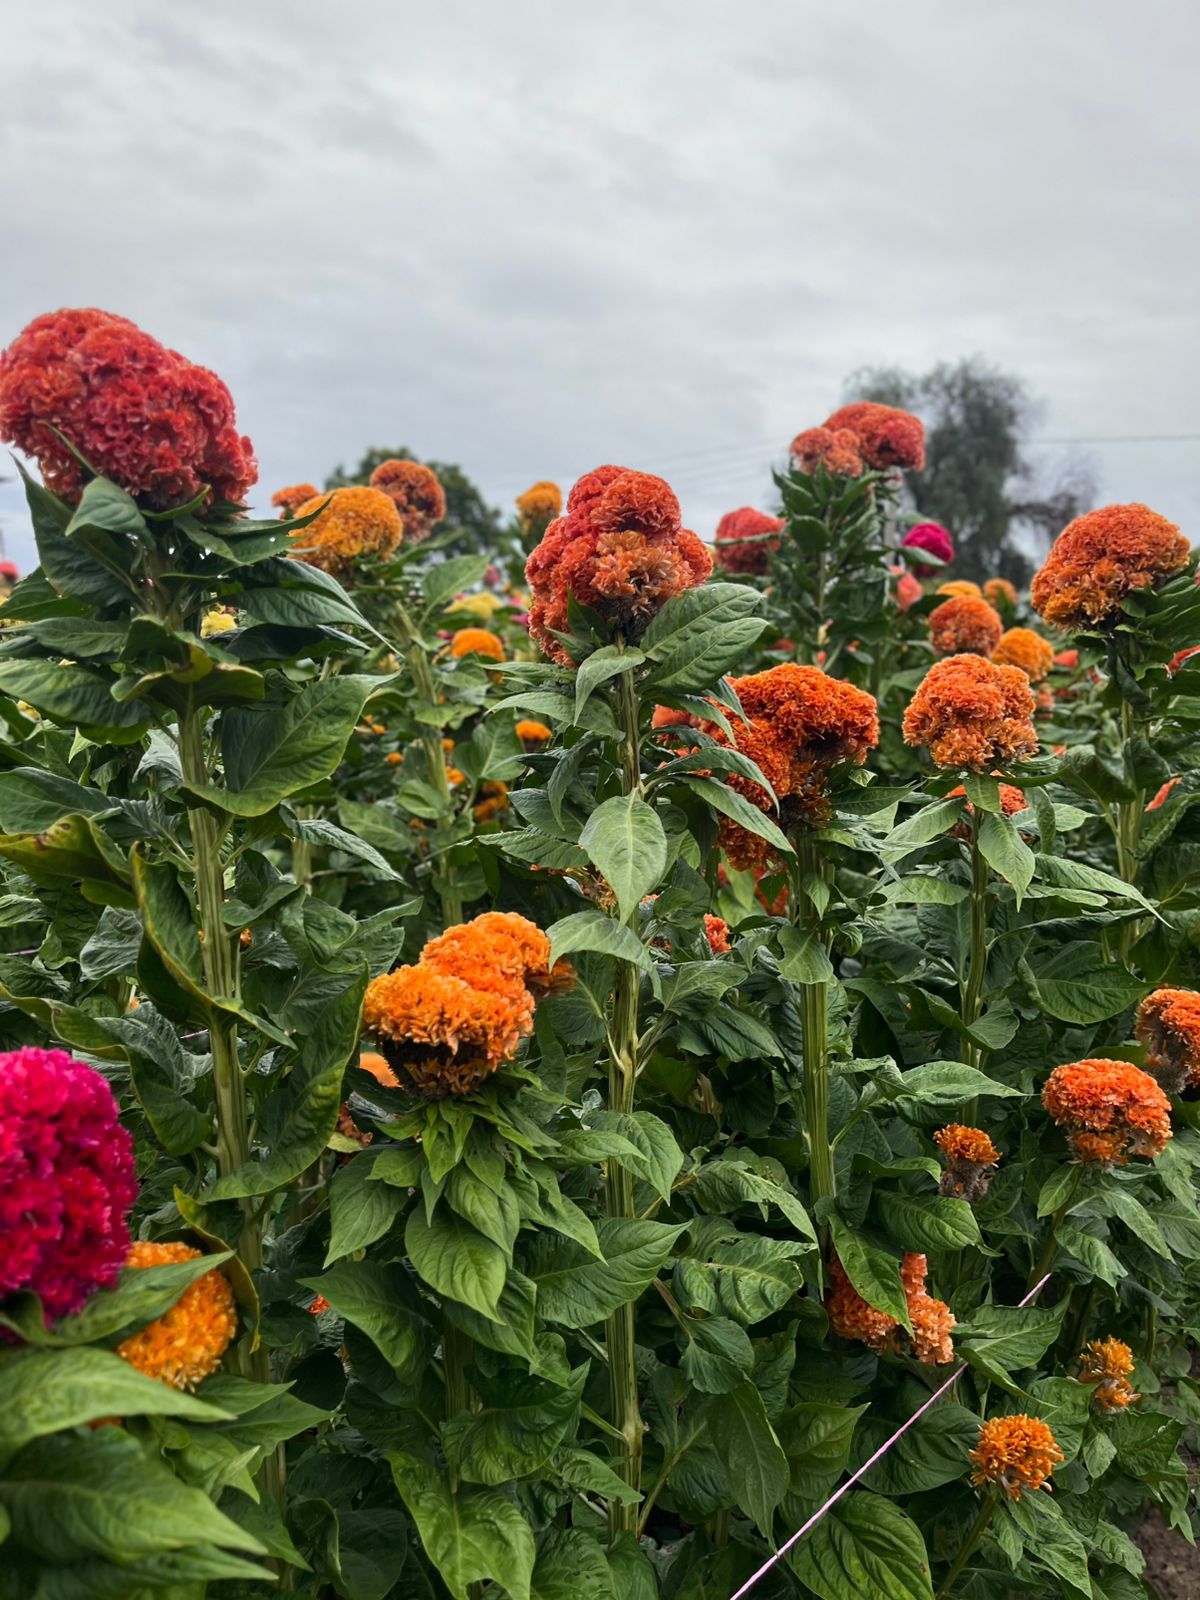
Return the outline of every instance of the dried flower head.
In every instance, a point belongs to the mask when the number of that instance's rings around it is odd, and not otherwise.
[[[1134,1037],[1146,1046],[1146,1070],[1167,1094],[1180,1094],[1184,1089],[1200,1086],[1200,993],[1182,989],[1160,988],[1145,997],[1139,1005],[1135,1020]]]
[[[833,431],[848,429],[856,435],[863,460],[877,470],[896,468],[904,470],[921,470],[925,463],[925,428],[919,418],[904,410],[874,402],[862,401],[842,407],[825,420],[824,427]]]
[[[979,1129],[955,1123],[936,1131],[932,1137],[945,1156],[947,1163],[940,1180],[939,1191],[943,1196],[961,1198],[973,1203],[984,1196],[1001,1158],[1000,1154],[987,1134]]]
[[[130,1242],[125,1216],[137,1193],[132,1140],[118,1120],[118,1108],[109,1085],[98,1072],[60,1050],[25,1048],[0,1054],[0,1301],[19,1290],[38,1294],[48,1321],[77,1311],[94,1292],[115,1284]]]
[[[539,480],[517,497],[515,502],[521,524],[528,529],[541,529],[562,512],[562,492],[557,484],[548,480]]]
[[[1019,667],[1033,683],[1038,683],[1047,676],[1053,664],[1053,649],[1050,643],[1032,629],[1021,627],[1013,627],[1004,632],[992,656],[995,663]]]
[[[826,426],[807,429],[798,434],[791,443],[790,452],[799,470],[811,475],[820,467],[833,476],[847,478],[860,477],[865,467],[859,436],[853,430],[846,428],[832,429]]]
[[[825,1304],[832,1331],[841,1337],[863,1343],[880,1355],[889,1350],[910,1354],[923,1364],[938,1365],[953,1361],[952,1331],[956,1320],[946,1304],[928,1295],[925,1289],[927,1266],[925,1255],[906,1252],[901,1263],[901,1274],[912,1330],[911,1336],[898,1321],[870,1306],[856,1291],[837,1256],[831,1256]]]
[[[278,489],[272,496],[271,505],[279,509],[281,521],[295,516],[301,506],[318,497],[320,493],[316,486],[308,483],[302,483]]]
[[[184,505],[206,490],[212,499],[240,502],[258,478],[251,441],[238,433],[231,394],[218,376],[170,350],[128,320],[97,309],[66,309],[36,317],[0,356],[0,438],[38,460],[47,486],[69,501],[78,501],[88,476],[71,447],[85,458],[95,471],[113,480],[148,507],[162,509]]]
[[[1003,634],[1003,623],[997,612],[983,599],[969,596],[947,598],[929,616],[930,636],[933,649],[940,657],[972,653],[991,658]]]
[[[1018,595],[1015,585],[1005,578],[994,577],[985,581],[982,589],[983,597],[998,608],[1006,606],[1011,608],[1017,605]]]
[[[297,508],[297,516],[306,516],[316,511],[326,502],[324,510],[309,524],[296,533],[290,555],[334,575],[343,575],[351,571],[365,558],[386,558],[399,547],[402,536],[402,523],[393,501],[378,489],[353,486],[335,490],[331,496],[318,496]]]
[[[1079,1382],[1096,1386],[1091,1402],[1098,1410],[1110,1412],[1122,1410],[1140,1398],[1128,1380],[1134,1368],[1133,1352],[1127,1344],[1111,1336],[1101,1340],[1091,1341],[1082,1352]]]
[[[392,500],[401,519],[405,541],[410,544],[422,540],[435,525],[445,518],[447,506],[443,487],[432,469],[418,462],[401,459],[390,459],[376,467],[369,480],[371,487],[384,493]]]
[[[547,725],[537,720],[521,719],[515,725],[515,734],[526,750],[536,749],[550,742],[553,736],[552,729]]]
[[[714,555],[717,564],[729,572],[762,575],[767,572],[770,555],[779,549],[779,534],[784,526],[784,521],[748,506],[723,514],[716,529]]]
[[[919,686],[904,716],[903,733],[907,744],[928,748],[936,765],[989,772],[994,765],[1024,759],[1037,751],[1037,737],[1032,721],[1034,698],[1027,676],[1017,668],[995,664],[977,655],[963,654],[936,662]]]
[[[169,1310],[118,1345],[115,1353],[143,1373],[177,1389],[191,1390],[217,1369],[237,1332],[237,1312],[232,1286],[218,1267],[195,1280]],[[179,1242],[137,1242],[131,1245],[126,1263],[128,1268],[143,1268],[200,1259],[202,1252]]]
[[[1191,547],[1176,525],[1141,503],[1102,507],[1073,520],[1059,536],[1031,586],[1031,599],[1035,610],[1050,624],[1066,629],[1094,628],[1117,621],[1125,598],[1131,592],[1152,586],[1182,569],[1187,563]]]
[[[954,547],[951,533],[939,523],[926,521],[916,524],[910,528],[901,541],[901,549],[910,553],[909,558],[914,572],[921,577],[930,576],[941,568],[914,560],[911,553],[924,552],[933,556],[943,565],[950,563],[954,557]]]
[[[972,1464],[971,1482],[977,1486],[996,1484],[1013,1500],[1020,1500],[1024,1491],[1035,1491],[1043,1487],[1050,1488],[1049,1480],[1055,1467],[1065,1459],[1049,1426],[1038,1418],[1018,1414],[990,1419],[981,1424],[978,1445],[968,1453]]]
[[[494,661],[501,662],[505,660],[505,647],[500,638],[490,631],[482,628],[465,628],[454,633],[450,643],[450,653],[456,660],[473,654],[483,656]]]
[[[1161,1154],[1171,1136],[1169,1100],[1151,1076],[1129,1063],[1104,1059],[1087,1059],[1054,1068],[1042,1091],[1043,1105],[1055,1122],[1066,1129],[1068,1141],[1077,1161],[1108,1167],[1127,1164],[1130,1155],[1154,1158]]]

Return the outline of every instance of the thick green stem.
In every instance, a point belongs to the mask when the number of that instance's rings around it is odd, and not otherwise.
[[[1115,836],[1119,876],[1128,884],[1135,887],[1138,874],[1138,859],[1137,850],[1144,812],[1144,795],[1139,789],[1131,798],[1117,802]],[[1136,728],[1132,705],[1122,699],[1120,714],[1122,749],[1127,777],[1130,769],[1129,752]],[[1123,923],[1118,933],[1118,954],[1121,961],[1127,963],[1138,933],[1138,922],[1131,920]]]
[[[961,988],[961,1014],[964,1025],[971,1027],[977,1022],[982,1012],[988,954],[987,947],[987,924],[989,884],[987,863],[980,848],[980,834],[983,818],[982,810],[976,806],[971,813],[969,847],[971,870],[970,908],[970,936],[967,968]],[[984,1054],[983,1048],[968,1037],[964,1051],[966,1063],[977,1069],[981,1067]],[[973,1126],[978,1114],[978,1099],[973,1099],[964,1105],[961,1114],[963,1122]]]
[[[996,1493],[992,1488],[983,1501],[978,1514],[956,1558],[937,1592],[936,1600],[948,1600],[954,1584],[978,1547],[998,1504]]]
[[[1027,1282],[1027,1289],[1032,1289],[1051,1268],[1057,1249],[1057,1232],[1067,1213],[1077,1199],[1082,1182],[1084,1169],[1080,1165],[1076,1170],[1075,1177],[1066,1198],[1051,1217],[1046,1237],[1041,1251]]]
[[[829,1127],[828,984],[803,982],[800,987],[804,1066],[804,1096],[805,1128],[808,1146],[810,1199],[814,1205],[821,1199],[835,1197],[834,1156]],[[794,899],[797,925],[828,949],[829,940],[820,914],[809,893],[812,883],[825,878],[825,864],[809,836],[801,834],[796,841],[800,877]]]

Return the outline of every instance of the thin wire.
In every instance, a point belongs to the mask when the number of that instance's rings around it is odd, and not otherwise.
[[[874,1453],[865,1463],[854,1472],[816,1512],[731,1596],[729,1600],[743,1600],[751,1591],[830,1510],[899,1440],[933,1405],[955,1385],[968,1365],[964,1362]],[[1033,1300],[1049,1280],[1051,1275],[1048,1271],[1018,1304],[1018,1309],[1027,1306]]]

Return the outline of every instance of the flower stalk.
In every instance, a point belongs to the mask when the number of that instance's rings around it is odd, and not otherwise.
[[[818,1200],[835,1197],[834,1153],[829,1128],[828,983],[804,981],[799,985],[804,1058],[804,1109],[809,1158],[810,1199],[815,1207]],[[827,881],[826,865],[810,836],[800,832],[793,838],[797,849],[798,881],[793,899],[799,927],[827,952],[830,946],[830,938],[808,886],[815,881]]]
[[[975,1553],[999,1504],[997,1490],[993,1486],[985,1495],[976,1518],[937,1593],[936,1600],[949,1600],[954,1585],[969,1561]]]

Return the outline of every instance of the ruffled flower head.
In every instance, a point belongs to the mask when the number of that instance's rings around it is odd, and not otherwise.
[[[1139,502],[1100,508],[1073,520],[1060,534],[1030,588],[1033,607],[1051,625],[1070,630],[1095,628],[1118,621],[1126,595],[1157,584],[1187,566],[1191,546],[1175,524]]]
[[[1184,1089],[1200,1086],[1200,993],[1181,989],[1159,988],[1143,999],[1138,1008],[1133,1036],[1146,1047],[1145,1069],[1167,1094],[1180,1094]]]
[[[1161,1154],[1172,1135],[1169,1099],[1151,1076],[1129,1063],[1104,1059],[1087,1059],[1055,1068],[1043,1088],[1042,1103],[1055,1122],[1066,1129],[1068,1142],[1077,1161],[1109,1168],[1127,1164],[1131,1155],[1153,1159]]]
[[[807,429],[798,434],[791,443],[790,452],[798,470],[811,475],[820,467],[833,476],[845,478],[856,478],[862,475],[865,463],[858,434],[847,428],[833,429],[826,426]]]
[[[983,599],[982,591],[979,585],[972,580],[957,579],[946,581],[939,586],[935,592],[939,595],[948,598],[964,598]]]
[[[547,725],[537,720],[529,719],[522,719],[515,724],[515,733],[526,751],[539,749],[550,742],[553,736],[552,729]]]
[[[933,1140],[943,1152],[947,1164],[940,1179],[939,1192],[944,1196],[964,1199],[971,1203],[983,1198],[1002,1157],[988,1135],[979,1129],[959,1124],[951,1124],[933,1133]]]
[[[693,532],[682,527],[679,503],[663,479],[615,466],[602,466],[577,481],[569,496],[565,515],[552,522],[525,565],[531,590],[530,633],[545,654],[565,667],[576,664],[555,633],[567,631],[569,597],[599,613],[630,639],[639,637],[655,614],[671,596],[705,582],[712,570],[712,555]]]
[[[963,654],[935,663],[919,686],[904,716],[903,733],[906,744],[928,748],[936,765],[989,772],[995,764],[1022,760],[1036,752],[1038,740],[1032,721],[1034,698],[1027,676],[1016,667],[998,666],[978,655]]]
[[[302,483],[278,489],[272,496],[271,505],[279,509],[281,521],[294,516],[300,507],[319,496],[319,491],[316,486],[308,483]]]
[[[562,509],[562,494],[558,484],[548,480],[539,480],[517,497],[515,502],[520,522],[527,529],[540,529],[560,514]]]
[[[1095,1386],[1091,1404],[1099,1410],[1109,1412],[1122,1410],[1140,1398],[1129,1382],[1129,1375],[1134,1369],[1133,1353],[1128,1345],[1112,1336],[1101,1340],[1091,1341],[1082,1351],[1079,1382]]]
[[[901,1263],[901,1276],[912,1329],[911,1337],[898,1321],[870,1306],[855,1289],[836,1254],[831,1259],[825,1305],[832,1331],[842,1338],[861,1342],[880,1355],[889,1350],[910,1354],[923,1364],[940,1365],[954,1360],[951,1334],[956,1321],[948,1306],[925,1292],[927,1265],[925,1255],[906,1252]]]
[[[1010,581],[1001,577],[994,577],[985,581],[982,589],[983,597],[998,608],[1005,607],[1013,608],[1017,605],[1018,595],[1015,585]]]
[[[904,572],[898,577],[895,597],[898,610],[902,613],[907,612],[912,606],[923,598],[924,591],[920,582],[912,573]]]
[[[1014,1501],[1019,1501],[1025,1491],[1035,1491],[1043,1487],[1050,1488],[1049,1480],[1055,1467],[1065,1460],[1049,1426],[1038,1418],[1018,1414],[990,1419],[981,1424],[978,1445],[968,1453],[972,1464],[971,1482],[978,1487],[996,1484]]]
[[[317,496],[296,508],[296,515],[305,516],[317,511],[324,502],[325,508],[315,519],[296,534],[289,555],[334,575],[348,574],[365,558],[387,558],[400,546],[403,531],[400,517],[392,500],[378,489],[351,486],[334,490],[331,496]]]
[[[1052,645],[1033,630],[1022,627],[1013,627],[1004,632],[992,656],[995,663],[1019,667],[1033,683],[1038,683],[1047,676],[1053,665],[1054,658]]]
[[[162,345],[127,319],[96,309],[67,309],[37,317],[0,356],[0,437],[37,460],[47,486],[70,502],[78,501],[88,476],[70,447],[150,509],[166,509],[186,504],[206,490],[213,499],[241,502],[258,478],[251,441],[238,433],[232,398],[222,380]]]
[[[921,420],[907,411],[875,402],[861,401],[844,406],[827,418],[823,427],[833,431],[847,429],[857,436],[859,452],[868,466],[880,471],[894,468],[905,470],[921,470],[925,463],[925,429]]]
[[[971,653],[990,658],[1000,641],[1003,631],[1002,620],[994,608],[981,598],[966,596],[948,598],[929,615],[931,642],[936,655],[947,656]]]
[[[126,1217],[137,1191],[131,1135],[119,1124],[117,1103],[102,1074],[60,1050],[25,1048],[0,1054],[0,1301],[21,1290],[38,1294],[48,1322],[79,1310],[94,1292],[114,1286],[130,1243]]]
[[[232,1286],[218,1267],[193,1282],[171,1309],[117,1346],[116,1353],[141,1372],[177,1389],[190,1390],[216,1371],[237,1332],[237,1312]],[[203,1253],[180,1242],[137,1242],[132,1245],[125,1265],[131,1268],[144,1268],[199,1259]]]
[[[748,722],[733,721],[733,746],[756,763],[775,791],[782,827],[819,826],[829,817],[829,777],[834,768],[847,763],[860,766],[880,738],[876,702],[871,695],[812,666],[787,663],[732,682]],[[766,867],[771,847],[737,823],[722,818],[718,840],[734,867]],[[775,810],[769,794],[759,785],[734,773],[726,781],[765,814]],[[728,745],[729,737],[713,723],[705,728],[717,742]]]
[[[505,646],[497,635],[488,630],[480,628],[466,628],[455,632],[450,643],[450,653],[456,660],[472,654],[481,655],[498,662],[505,661]]]
[[[770,555],[779,549],[778,535],[784,526],[784,521],[748,506],[723,514],[716,529],[714,555],[717,564],[727,572],[762,575],[767,572]]]
[[[400,516],[405,540],[410,544],[422,540],[446,515],[446,498],[442,485],[432,469],[418,462],[401,459],[391,459],[382,463],[372,472],[369,482],[371,487],[382,492],[393,502]]]
[[[544,994],[569,988],[574,980],[573,970],[564,960],[549,968],[550,941],[535,925],[515,913],[488,912],[426,943],[417,962],[376,978],[368,986],[363,1012],[364,1028],[373,1034],[386,1061],[403,1085],[428,1099],[467,1094],[516,1053],[522,1039],[532,1031],[535,1004]]]
[[[953,560],[955,552],[952,537],[948,530],[936,522],[927,521],[913,525],[901,540],[901,548],[910,553],[909,560],[918,552],[924,552],[935,557],[943,566]],[[941,569],[913,559],[913,571],[919,576],[929,576]]]
[[[730,949],[729,932],[728,924],[721,917],[706,913],[704,917],[704,926],[707,939],[712,954],[719,955],[727,953]]]

